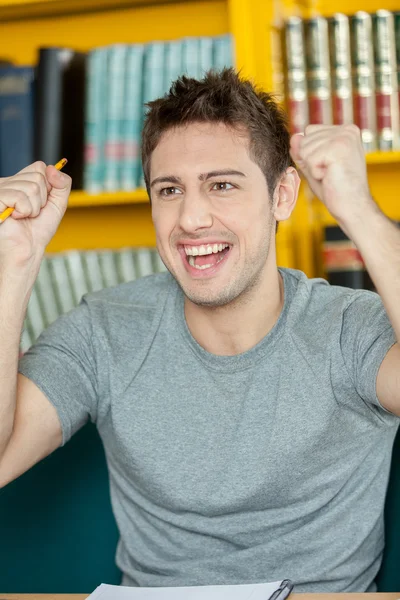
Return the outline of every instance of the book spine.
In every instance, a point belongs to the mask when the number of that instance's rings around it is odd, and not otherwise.
[[[338,125],[344,125],[353,123],[353,109],[352,86],[351,62],[350,31],[349,18],[345,15],[337,13],[329,21],[329,31],[332,83],[333,124]]]
[[[45,321],[39,299],[36,285],[34,285],[32,290],[27,309],[26,318],[26,325],[30,340],[34,343],[45,328]]]
[[[303,21],[298,17],[292,17],[287,20],[285,30],[285,57],[287,77],[286,82],[286,91],[290,128],[292,134],[305,132],[304,131],[309,122],[308,101],[306,71]]]
[[[125,283],[125,282],[134,281],[138,276],[134,258],[132,249],[128,248],[124,248],[117,252],[117,265],[119,280]]]
[[[199,40],[200,39],[192,37],[188,37],[183,39],[182,50],[182,62],[183,74],[189,77],[197,79],[201,78],[200,60],[199,53],[200,55]]]
[[[98,251],[89,251],[83,252],[82,256],[85,275],[86,279],[88,283],[90,292],[95,292],[100,290],[104,288],[104,282],[102,276],[99,260]]]
[[[7,67],[0,69],[0,176],[5,177],[13,175],[33,162],[33,98],[34,72],[32,68],[26,67]]]
[[[165,51],[165,89],[168,90],[173,82],[177,80],[183,73],[182,60],[182,40],[174,40],[166,44]]]
[[[121,178],[122,184],[122,188],[127,191],[135,189],[139,186],[140,171],[140,142],[143,110],[142,105],[143,59],[144,49],[144,45],[139,44],[128,46],[126,62],[126,80],[123,113],[123,157]]]
[[[370,14],[359,10],[351,19],[351,36],[353,75],[354,120],[360,129],[364,147],[367,152],[376,150],[376,112],[375,95],[372,20]]]
[[[99,262],[103,280],[106,287],[112,287],[118,285],[118,270],[116,262],[116,252],[109,250],[104,250],[99,253]]]
[[[38,295],[43,311],[44,319],[46,327],[58,318],[60,314],[59,306],[54,291],[49,266],[50,258],[46,255],[42,261],[35,285],[37,289]]]
[[[355,289],[359,289],[364,287],[364,275],[365,269],[362,257],[355,245],[344,233],[338,226],[329,226],[324,229],[323,252],[323,262],[324,268],[328,281],[333,285],[343,286]]]
[[[309,103],[309,116],[311,124],[315,124],[332,125],[332,119],[331,85],[330,78],[329,50],[328,27],[327,19],[320,17],[316,17],[306,21],[306,49],[307,71]]]
[[[138,248],[134,253],[136,264],[137,269],[138,277],[143,277],[154,273],[154,269],[152,261],[152,249],[148,248]]]
[[[89,286],[85,274],[85,272],[82,260],[82,254],[76,250],[72,250],[65,253],[64,256],[66,267],[71,285],[71,289],[73,300],[75,306],[79,304],[82,298],[89,290]]]
[[[383,151],[399,149],[399,105],[397,79],[396,56],[395,38],[394,15],[386,10],[378,10],[373,18],[375,61],[376,95],[377,133],[378,148]]]
[[[54,292],[56,296],[61,313],[69,312],[75,305],[72,292],[72,288],[63,254],[56,254],[49,257],[49,261],[50,271]]]
[[[165,43],[161,42],[153,42],[145,46],[144,62],[143,85],[143,119],[148,111],[146,104],[163,96],[165,92],[165,79],[164,75],[165,69]],[[140,187],[144,187],[144,177],[141,169],[140,172]]]
[[[211,37],[201,37],[198,41],[199,65],[199,78],[203,78],[207,72],[213,68],[213,42]]]
[[[399,108],[400,106],[400,11],[394,12],[395,30],[395,37],[396,59],[397,81]]]
[[[229,35],[218,36],[213,38],[213,66],[215,70],[221,70],[224,68],[229,68],[234,66],[235,62],[235,52],[234,48],[233,37]]]
[[[106,104],[107,108],[105,142],[104,147],[105,166],[104,185],[106,191],[116,191],[122,187],[122,165],[124,148],[123,127],[123,116],[125,92],[124,88],[126,80],[125,72],[126,66],[127,46],[122,44],[114,45],[109,48],[107,64],[107,99]]]
[[[106,105],[106,96],[107,52],[107,48],[99,48],[90,52],[88,56],[86,105],[85,114],[85,144],[84,189],[90,193],[98,193],[104,190],[104,152]]]

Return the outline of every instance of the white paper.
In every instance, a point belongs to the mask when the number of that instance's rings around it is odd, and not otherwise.
[[[277,581],[279,582],[235,585],[197,586],[177,587],[132,587],[103,584],[96,588],[87,600],[95,600],[251,600],[268,600],[275,591],[279,588],[281,581]]]

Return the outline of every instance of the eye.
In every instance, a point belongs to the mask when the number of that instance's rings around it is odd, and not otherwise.
[[[171,187],[162,188],[159,192],[159,195],[162,196],[173,196],[173,195],[181,193],[179,189],[175,187],[171,186]]]
[[[235,187],[230,183],[225,181],[221,181],[213,184],[212,189],[218,191],[229,191]]]

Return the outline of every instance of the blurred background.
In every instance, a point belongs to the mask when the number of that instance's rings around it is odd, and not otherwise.
[[[355,123],[360,127],[367,158],[370,185],[376,201],[390,218],[400,222],[400,203],[398,196],[400,153],[399,113],[400,25],[400,0],[337,0],[333,5],[326,0],[174,0],[0,0],[0,176],[10,176],[36,159],[53,164],[66,155],[69,161],[64,170],[73,177],[73,187],[68,210],[54,239],[50,244],[30,301],[20,348],[23,353],[51,321],[80,302],[82,294],[165,269],[156,251],[149,202],[143,183],[140,156],[140,136],[145,110],[144,103],[163,95],[175,78],[184,73],[199,79],[206,70],[233,66],[277,98],[287,110],[291,132],[303,131],[308,123],[336,124]],[[324,277],[335,284],[358,288],[373,289],[360,254],[304,183],[292,219],[280,224],[277,240],[278,265],[303,270],[309,277]]]

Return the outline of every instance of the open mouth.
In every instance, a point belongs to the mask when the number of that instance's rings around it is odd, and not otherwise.
[[[187,263],[192,270],[202,271],[213,270],[225,259],[231,248],[229,244],[223,243],[217,244],[195,246],[185,246],[184,249]]]

